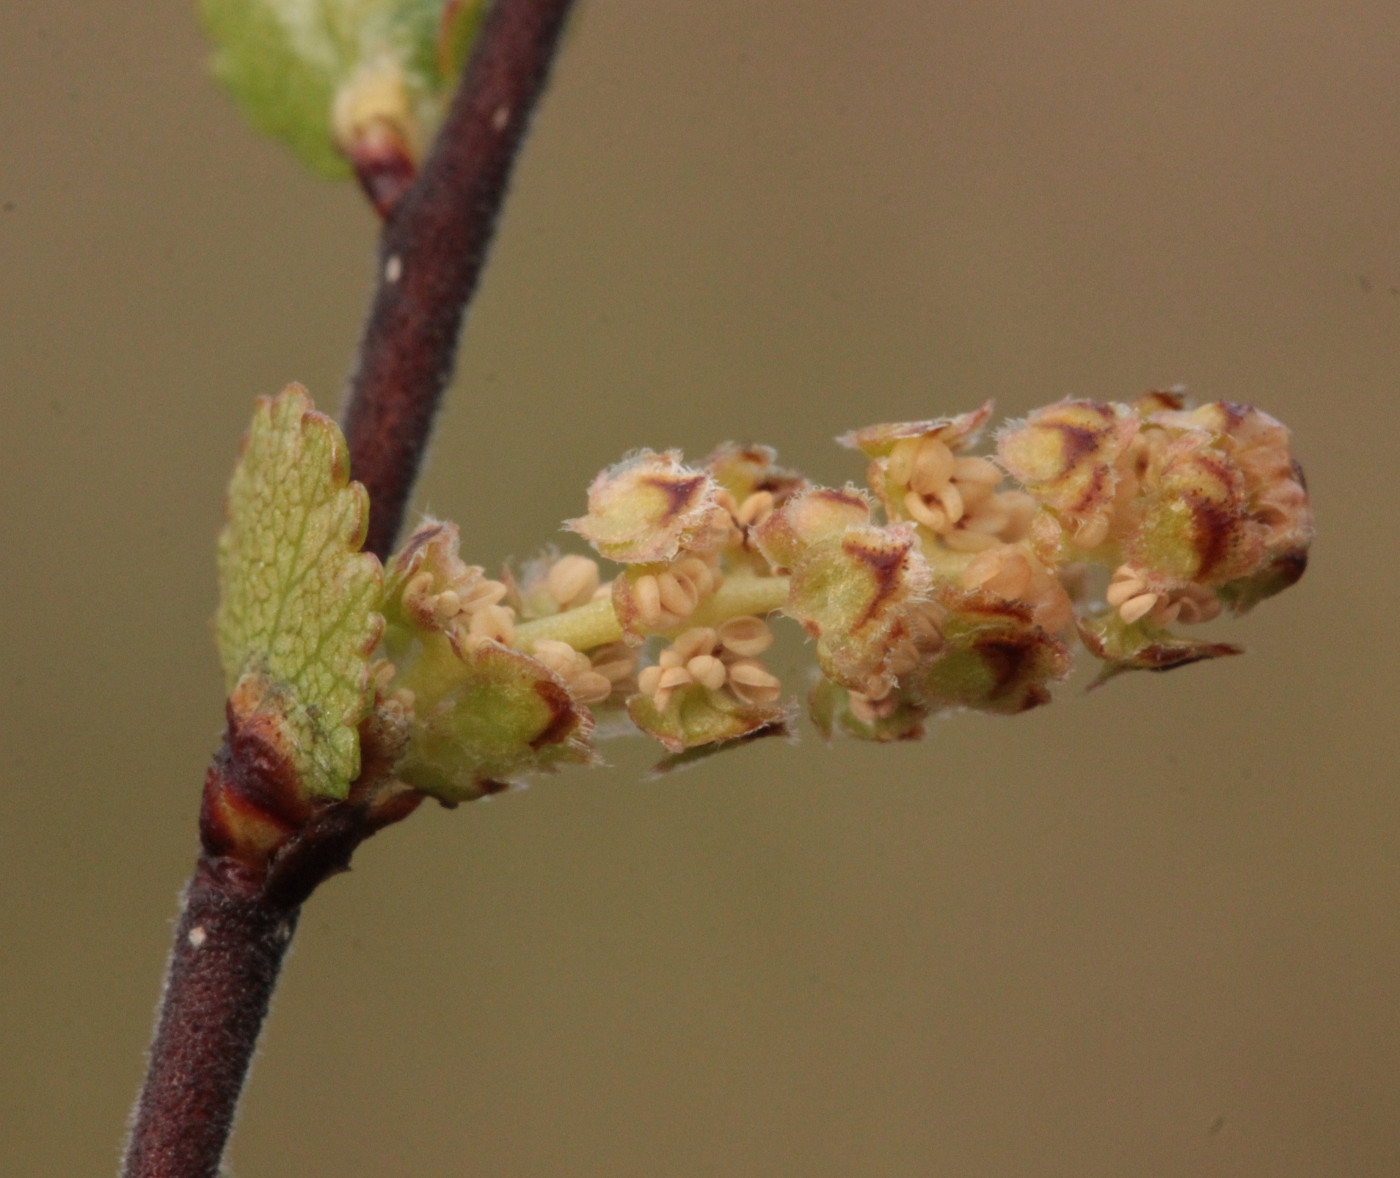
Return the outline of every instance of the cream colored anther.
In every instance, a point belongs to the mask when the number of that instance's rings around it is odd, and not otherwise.
[[[923,496],[939,495],[957,470],[957,462],[950,448],[937,438],[927,437],[919,441],[909,472],[908,485]]]
[[[658,666],[645,668],[639,679],[639,687],[643,692],[652,696],[655,706],[660,710],[664,710],[668,705],[675,690],[692,682],[690,675],[683,667],[662,668]]]
[[[938,504],[929,502],[916,491],[911,490],[905,493],[904,506],[909,515],[915,520],[936,533],[944,532],[951,524],[948,514]]]
[[[965,512],[965,506],[962,494],[955,483],[949,482],[939,494],[939,498],[950,522],[956,524],[963,516]]]
[[[704,560],[693,556],[684,558],[660,573],[641,575],[633,585],[633,599],[641,626],[653,630],[666,630],[681,624],[689,617],[702,597],[718,586],[719,578]]]
[[[1121,565],[1114,572],[1105,593],[1107,603],[1118,608],[1129,600],[1143,593],[1146,589],[1146,583],[1140,574],[1127,565]]]
[[[640,620],[647,626],[656,626],[661,616],[660,588],[657,579],[654,575],[643,575],[637,579],[633,587],[634,600]]]
[[[618,642],[600,647],[591,652],[591,662],[594,671],[602,675],[615,685],[625,680],[636,671],[638,660],[635,650],[624,643]]]
[[[1159,594],[1148,592],[1132,597],[1119,606],[1119,614],[1126,623],[1131,624],[1141,619],[1151,612],[1158,603]]]
[[[691,658],[685,665],[685,669],[694,680],[711,690],[718,690],[724,686],[727,676],[727,669],[720,659],[708,654],[702,654]]]
[[[663,659],[669,654],[677,660],[677,665],[686,663],[698,655],[712,653],[717,640],[716,631],[709,627],[694,627],[681,633],[662,654]]]
[[[661,670],[658,682],[658,690],[669,691],[692,682],[692,676],[685,667],[669,667]]]
[[[1031,563],[1027,555],[1020,550],[1003,546],[980,553],[969,563],[962,576],[963,585],[970,589],[982,589],[1008,600],[1022,599],[1029,587],[1032,577]]]
[[[1185,624],[1195,624],[1210,621],[1219,615],[1222,610],[1221,602],[1214,592],[1208,589],[1193,586],[1183,591],[1175,603],[1179,610],[1179,620]]]
[[[871,726],[886,718],[896,710],[899,702],[899,695],[892,693],[888,694],[879,699],[875,699],[858,692],[850,691],[848,695],[848,702],[852,715],[861,722]]]
[[[1095,548],[1102,544],[1108,537],[1110,526],[1110,519],[1106,514],[1082,522],[1072,537],[1072,541],[1075,546],[1086,550]]]
[[[774,511],[774,498],[771,492],[759,491],[748,496],[733,514],[739,525],[750,526],[763,522]]]
[[[693,591],[697,599],[717,588],[720,582],[720,578],[716,570],[699,557],[689,556],[680,560],[672,569],[673,574],[682,581],[687,583]]]
[[[608,678],[594,670],[587,656],[562,641],[544,639],[535,643],[533,655],[562,678],[571,694],[579,703],[586,704],[602,702],[611,694],[613,684]]]
[[[745,702],[753,704],[774,702],[781,693],[781,682],[754,659],[739,659],[728,666],[728,681],[736,696]]]
[[[600,586],[600,574],[597,562],[579,555],[571,554],[562,557],[551,566],[546,574],[545,587],[551,597],[563,610],[584,604],[591,600]]]
[[[760,618],[750,615],[730,619],[719,626],[717,632],[718,641],[727,650],[738,656],[756,656],[769,648],[773,641],[773,636],[767,624]]]
[[[508,593],[505,583],[481,577],[481,568],[472,566],[466,570],[472,579],[466,582],[466,594],[462,596],[460,583],[458,590],[463,610],[471,611],[498,604]]]
[[[698,600],[698,594],[688,580],[684,582],[671,572],[663,572],[657,576],[658,596],[661,607],[670,613],[679,617],[686,617],[692,612]]]
[[[952,530],[943,534],[941,538],[949,549],[960,552],[977,553],[995,546],[1002,542],[997,536],[990,533],[978,531],[965,527]]]
[[[509,607],[494,605],[488,605],[471,613],[467,631],[470,638],[478,640],[493,639],[508,645],[515,640],[514,611]]]
[[[980,457],[964,457],[956,460],[951,477],[960,483],[993,489],[1003,480],[1003,473],[995,464],[988,459]]]

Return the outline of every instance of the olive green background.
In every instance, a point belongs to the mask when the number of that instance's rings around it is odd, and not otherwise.
[[[611,769],[569,773],[452,813],[429,807],[370,844],[308,905],[243,1106],[232,1155],[239,1178],[383,1176],[1207,1176],[1299,1178],[1400,1173],[1400,882],[1395,519],[1400,379],[1400,9],[1389,3],[986,3],[591,0],[575,27],[526,150],[417,504],[461,522],[468,556],[492,566],[552,539],[596,470],[631,448],[759,439],[827,483],[861,475],[831,437],[856,425],[964,410],[993,395],[1010,416],[1065,395],[1119,398],[1182,381],[1200,398],[1253,401],[1292,426],[1320,519],[1312,569],[1296,589],[1210,634],[1248,645],[1248,657],[1117,682],[1014,720],[954,716],[912,746],[761,742],[657,781],[643,778],[656,752],[636,738],[607,746]],[[0,16],[0,1165],[5,1176],[111,1174],[141,1067],[178,890],[192,863],[198,787],[221,726],[221,687],[210,635],[221,493],[253,398],[296,378],[335,408],[372,275],[375,226],[355,191],[309,180],[281,148],[256,139],[208,80],[192,4],[17,1]]]

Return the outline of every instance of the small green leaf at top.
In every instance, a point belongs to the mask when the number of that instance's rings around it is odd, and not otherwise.
[[[275,398],[260,398],[228,491],[227,522],[219,541],[220,604],[216,618],[216,634],[229,692],[281,712],[291,747],[285,750],[309,796],[343,799],[361,764],[357,727],[374,703],[369,658],[381,634],[382,569],[375,556],[360,552],[368,521],[368,497],[362,485],[350,482],[348,449],[336,424],[315,410],[304,389],[292,384]]]
[[[445,96],[476,32],[485,0],[200,0],[205,26],[217,47],[212,68],[258,130],[286,143],[309,168],[327,178],[346,178],[352,173],[345,154],[366,121],[383,120],[415,159],[425,149],[441,117]]]

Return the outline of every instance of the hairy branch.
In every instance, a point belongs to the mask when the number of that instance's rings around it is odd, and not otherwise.
[[[386,558],[399,529],[442,393],[450,377],[466,306],[476,289],[516,157],[536,101],[541,92],[572,0],[500,0],[488,15],[472,57],[433,150],[412,189],[393,207],[382,238],[378,286],[351,379],[343,423],[351,455],[352,475],[370,491],[371,514],[365,549]]]
[[[122,1171],[126,1178],[191,1178],[216,1174],[254,1048],[296,922],[298,909],[268,905],[251,881],[238,872],[220,871],[216,865],[202,858],[186,892],[169,964],[156,1035],[152,1045],[147,1079],[133,1116],[133,1129]]]
[[[450,377],[465,309],[478,283],[516,157],[573,0],[498,0],[486,20],[437,142],[415,184],[395,203],[382,236],[380,278],[354,367],[345,416],[353,473],[370,491],[371,513],[366,549],[384,558],[395,539],[444,386]],[[346,867],[355,846],[381,826],[407,814],[419,800],[411,791],[374,811],[356,802],[319,808],[266,863],[210,840],[207,820],[200,827],[205,846],[185,895],[169,966],[145,1085],[135,1108],[122,1178],[215,1178],[263,1020],[303,901],[320,882]],[[248,777],[236,761],[236,741],[217,754],[210,775],[216,786]],[[236,806],[262,801],[254,790]]]

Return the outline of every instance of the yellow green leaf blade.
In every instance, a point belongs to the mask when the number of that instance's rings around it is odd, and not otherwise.
[[[227,522],[219,541],[220,606],[216,618],[216,634],[229,691],[258,679],[268,688],[255,693],[284,714],[293,736],[291,756],[310,795],[343,798],[359,769],[358,725],[373,704],[368,660],[381,632],[382,571],[375,556],[359,552],[367,526],[368,498],[362,486],[349,482],[349,460],[343,437],[330,419],[316,412],[304,390],[293,384],[275,398],[261,398],[227,495]]]

